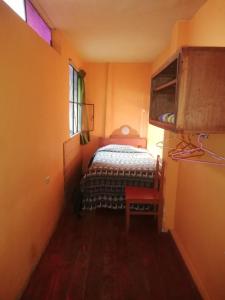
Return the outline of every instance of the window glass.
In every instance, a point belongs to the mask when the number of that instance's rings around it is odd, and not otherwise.
[[[82,106],[78,103],[77,107],[78,113],[77,111],[78,120],[77,127],[77,131],[80,132],[81,131],[81,127],[82,123],[81,125],[82,113]]]
[[[51,44],[51,30],[39,14],[32,4],[27,0],[25,1],[26,9],[26,15],[27,23],[28,23],[30,27],[32,27],[35,32],[40,36],[49,44]]]
[[[75,69],[73,69],[74,71],[74,101],[77,102],[78,102],[78,74]]]
[[[26,19],[25,13],[24,0],[2,0],[14,11],[25,21]]]
[[[74,126],[73,124],[74,128],[74,133],[78,132],[78,110],[77,109],[78,103],[76,103],[78,102],[74,103]]]
[[[69,101],[73,101],[73,68],[70,64],[69,67]]]

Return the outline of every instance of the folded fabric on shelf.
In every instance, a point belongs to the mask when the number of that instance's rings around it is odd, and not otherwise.
[[[159,116],[159,121],[164,122],[170,123],[173,124],[175,123],[175,114],[173,113],[168,113],[170,112],[166,113],[165,113]]]

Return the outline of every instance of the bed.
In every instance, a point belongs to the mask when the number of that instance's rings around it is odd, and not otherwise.
[[[126,185],[131,186],[136,186],[151,187],[153,184],[153,178],[156,162],[155,158],[144,148],[142,148],[144,140],[137,137],[129,138],[123,138],[113,137],[102,141],[103,146],[98,149],[91,160],[88,170],[81,180],[81,191],[83,196],[82,203],[82,208],[85,210],[91,210],[97,208],[124,209],[125,205],[124,196],[124,189]],[[141,208],[146,209],[146,206]],[[134,147],[135,145],[139,147]]]

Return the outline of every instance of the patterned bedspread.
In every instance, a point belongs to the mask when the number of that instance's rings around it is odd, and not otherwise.
[[[153,177],[156,161],[153,157],[147,150],[125,145],[109,145],[99,149],[94,155],[91,166],[89,167],[88,171],[81,181],[81,189],[83,196],[82,205],[83,209],[94,209],[98,207],[117,209],[122,209],[125,207],[124,196],[124,189],[125,185],[150,187],[153,183]]]

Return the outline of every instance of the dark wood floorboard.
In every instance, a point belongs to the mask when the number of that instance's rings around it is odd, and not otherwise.
[[[158,234],[155,220],[151,217],[139,216],[132,217],[130,231],[128,236],[125,231],[125,221],[124,212],[104,210],[86,213],[79,219],[69,208],[63,215],[53,236],[39,264],[33,274],[21,300],[140,300],[150,300],[198,300],[202,299],[197,290],[170,235],[166,233]]]

